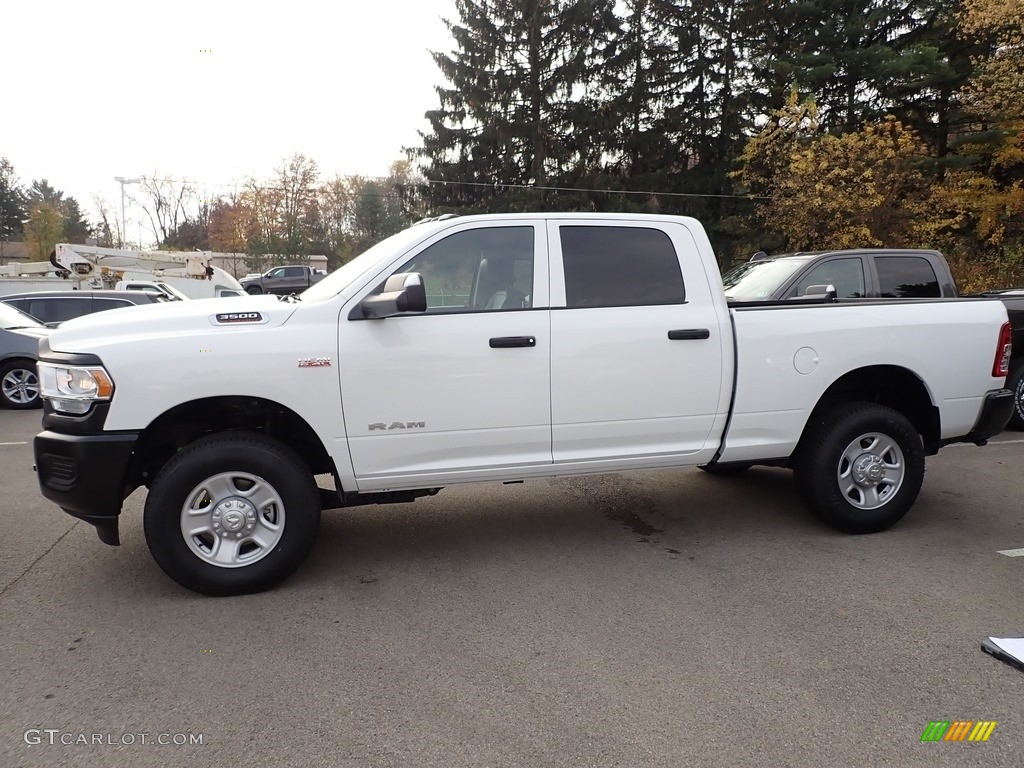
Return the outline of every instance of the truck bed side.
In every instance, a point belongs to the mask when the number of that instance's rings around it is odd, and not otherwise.
[[[873,368],[881,377],[897,377],[901,368],[921,381],[939,416],[939,437],[943,440],[966,435],[976,423],[985,392],[1002,387],[1004,379],[991,376],[1000,322],[1006,319],[1005,308],[996,300],[924,300],[918,301],[791,305],[731,309],[737,344],[736,388],[733,411],[720,458],[722,462],[790,457],[812,411],[828,389],[845,376]]]

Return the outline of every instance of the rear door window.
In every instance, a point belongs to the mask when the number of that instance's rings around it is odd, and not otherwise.
[[[662,230],[638,227],[588,226],[563,225],[559,228],[565,279],[566,307],[574,308],[665,305],[685,303],[685,291],[678,257],[669,236]]]
[[[45,323],[58,323],[91,313],[91,297],[59,297],[30,299],[28,313]]]
[[[94,298],[93,303],[93,312],[97,312],[114,309],[135,306],[135,303],[128,300],[101,298]]]
[[[879,282],[880,296],[884,298],[936,298],[941,296],[939,283],[931,264],[924,258],[911,256],[876,257],[874,262]]]

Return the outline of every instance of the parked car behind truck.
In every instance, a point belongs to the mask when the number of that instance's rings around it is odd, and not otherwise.
[[[240,281],[243,288],[250,294],[268,294],[289,295],[293,293],[300,293],[324,278],[326,273],[308,266],[298,266],[293,265],[275,267],[256,277],[247,276]]]
[[[919,494],[926,457],[953,441],[981,444],[1002,429],[1014,404],[1004,387],[1010,347],[1006,308],[996,300],[920,300],[847,304],[807,300],[729,307],[711,246],[702,226],[693,218],[618,214],[537,214],[468,216],[422,223],[381,242],[290,302],[254,297],[240,312],[237,301],[184,302],[78,318],[41,345],[40,377],[46,406],[34,447],[41,492],[70,514],[94,524],[102,541],[116,545],[122,502],[137,486],[148,486],[143,522],[149,549],[168,576],[195,591],[225,596],[269,588],[297,568],[312,546],[322,509],[413,500],[453,484],[654,468],[749,463],[791,467],[803,501],[825,524],[854,534],[885,530],[902,518]],[[458,307],[438,299],[440,285],[467,297]],[[322,490],[313,478],[332,474],[335,490]]]
[[[990,291],[979,294],[979,296],[1000,299],[1007,308],[1009,320],[1012,330],[1013,352],[1006,387],[1014,393],[1015,408],[1007,426],[1017,430],[1024,430],[1024,288],[1013,288]]]
[[[165,301],[164,295],[141,291],[117,290],[80,290],[76,291],[58,291],[54,292],[38,291],[9,295],[0,297],[0,302],[14,307],[45,324],[54,326],[71,319],[92,313],[135,306],[157,304]]]
[[[36,368],[40,339],[49,334],[50,330],[34,319],[14,308],[0,302],[0,407],[19,410],[41,407],[40,388]]]
[[[929,298],[954,297],[958,295],[954,279],[945,258],[939,251],[910,249],[857,249],[847,250],[778,254],[770,256],[762,252],[750,260],[727,271],[723,277],[726,298],[733,302],[795,299],[805,295],[809,286],[833,284],[838,299],[883,298]]]

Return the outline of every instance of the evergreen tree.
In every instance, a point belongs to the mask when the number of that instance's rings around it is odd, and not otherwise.
[[[14,168],[6,158],[0,158],[0,249],[3,243],[20,240],[23,236],[23,224],[28,217],[27,204],[25,193],[18,181]]]
[[[586,171],[595,159],[590,117],[601,96],[587,84],[595,83],[600,54],[610,38],[615,22],[612,0],[457,0],[458,21],[446,21],[456,49],[449,53],[436,52],[433,56],[448,84],[435,88],[441,105],[426,114],[432,131],[421,135],[424,145],[415,152],[423,162],[427,178],[454,185],[432,189],[432,201],[441,208],[494,207],[498,198],[503,208],[536,207],[537,197],[526,192],[505,193],[503,185],[555,185]],[[458,186],[461,181],[489,186]]]
[[[664,183],[666,170],[676,159],[666,114],[667,108],[676,102],[677,77],[670,64],[672,40],[658,13],[658,0],[627,0],[623,4],[625,13],[602,75],[602,82],[607,94],[605,103],[595,116],[601,123],[600,145],[606,155],[604,183],[614,185],[617,179],[629,178],[635,187],[653,189]]]
[[[48,233],[59,232],[60,242],[84,244],[87,238],[92,234],[93,228],[86,219],[77,200],[71,196],[66,197],[63,191],[56,189],[45,178],[32,181],[27,194],[28,206],[34,217],[41,210],[46,220],[41,231]],[[57,216],[57,223],[48,222],[51,216]],[[48,240],[48,234],[41,240]]]

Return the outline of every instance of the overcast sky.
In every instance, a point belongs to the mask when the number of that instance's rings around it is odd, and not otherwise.
[[[442,81],[429,50],[451,50],[451,40],[441,18],[455,18],[455,0],[279,0],[273,3],[231,0],[61,0],[35,1],[3,0],[0,18],[3,79],[0,157],[8,157],[23,184],[40,177],[77,198],[89,215],[94,215],[93,194],[120,208],[120,187],[114,176],[161,176],[194,179],[212,195],[247,177],[269,178],[282,159],[297,152],[316,160],[325,178],[338,174],[382,175],[427,126],[422,114],[437,105],[433,87]]]

